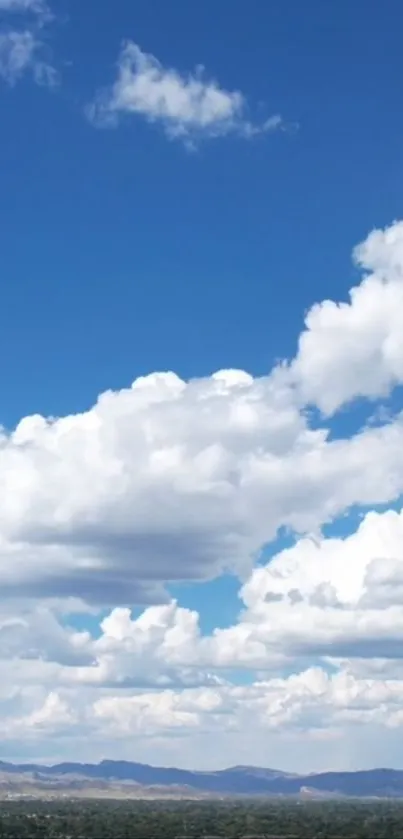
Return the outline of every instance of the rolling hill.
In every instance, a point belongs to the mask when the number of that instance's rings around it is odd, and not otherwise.
[[[0,762],[0,795],[80,795],[120,797],[162,797],[255,796],[300,796],[321,797],[334,796],[403,798],[403,771],[390,769],[379,769],[351,772],[331,772],[303,775],[287,773],[268,768],[248,766],[236,766],[223,770],[204,772],[187,770],[171,767],[156,767],[136,762],[105,760],[98,764],[64,763],[48,766]]]

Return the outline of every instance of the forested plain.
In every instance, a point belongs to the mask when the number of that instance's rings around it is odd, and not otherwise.
[[[245,800],[241,801],[167,802],[119,801],[19,801],[0,802],[0,839],[153,839],[204,839],[221,838],[235,839],[239,837],[281,839],[369,839],[393,839],[403,837],[403,803],[391,801],[368,802],[342,801],[322,802]]]

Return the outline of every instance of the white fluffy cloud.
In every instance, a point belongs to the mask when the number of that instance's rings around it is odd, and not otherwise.
[[[389,511],[382,514],[369,513],[354,533],[343,539],[302,539],[291,548],[278,553],[267,565],[256,567],[239,592],[244,605],[238,623],[231,627],[217,630],[210,636],[201,636],[198,613],[173,603],[146,608],[138,618],[132,618],[129,609],[114,608],[101,623],[101,635],[93,640],[89,634],[62,630],[49,610],[35,608],[31,618],[27,617],[23,627],[30,625],[31,655],[44,656],[41,645],[51,627],[53,650],[48,641],[48,660],[69,665],[62,678],[70,684],[79,683],[107,687],[118,685],[124,687],[215,684],[228,669],[242,667],[257,671],[281,672],[286,667],[302,668],[313,658],[337,667],[340,659],[382,658],[391,661],[402,658],[403,616],[400,593],[402,587],[403,549],[403,513]],[[0,656],[21,642],[21,622],[6,620],[0,625]]]
[[[199,68],[192,74],[184,75],[173,69],[165,68],[153,55],[145,53],[133,42],[129,41],[123,46],[119,59],[117,80],[109,90],[102,91],[88,110],[89,117],[97,124],[115,124],[121,114],[130,114],[144,117],[148,122],[161,124],[170,137],[183,139],[188,142],[208,137],[216,137],[234,133],[247,138],[285,128],[281,116],[274,115],[259,123],[252,122],[247,115],[247,104],[244,95],[238,91],[229,91],[221,87],[216,81],[204,79],[203,68]]]
[[[88,757],[88,736],[93,759],[101,759],[105,754],[162,763],[179,763],[195,768],[195,753],[200,767],[211,768],[242,760],[262,765],[277,764],[278,768],[295,768],[304,771],[325,767],[344,768],[370,765],[375,752],[380,763],[397,760],[401,741],[403,681],[394,679],[360,678],[344,667],[331,674],[322,667],[312,666],[296,674],[255,681],[242,686],[226,683],[208,687],[136,691],[88,690],[75,691],[62,686],[48,690],[47,686],[33,691],[25,687],[14,693],[0,696],[1,719],[0,732],[7,753],[22,740],[31,754],[50,739],[53,748],[65,750],[67,737],[70,757],[81,759]]]
[[[280,654],[294,664],[317,656],[330,661],[345,657],[393,659],[403,657],[403,608],[401,601],[403,566],[403,513],[389,511],[383,514],[369,513],[354,533],[344,539],[304,539],[280,553],[266,566],[256,568],[241,590],[241,596],[246,608],[238,625],[216,633],[214,643],[216,650],[224,654],[223,663],[230,664],[235,661],[235,648],[238,662],[263,669],[277,666],[277,658]]]
[[[165,597],[162,586],[165,581],[210,579],[225,570],[245,574],[254,557],[282,526],[305,532],[316,529],[354,504],[369,505],[386,503],[403,493],[403,418],[379,428],[369,428],[346,440],[329,440],[327,430],[310,430],[306,417],[298,410],[293,390],[287,386],[281,370],[257,381],[244,373],[229,371],[186,383],[170,373],[139,379],[126,391],[104,393],[89,412],[52,421],[38,416],[25,418],[10,435],[4,432],[0,441],[0,579],[3,597],[17,593],[43,597],[78,597],[99,604],[148,602]]]
[[[396,762],[403,735],[403,548],[403,517],[398,500],[403,493],[403,422],[397,390],[387,419],[339,439],[336,419],[320,427],[308,408],[312,403],[329,415],[356,397],[381,398],[402,382],[403,264],[403,225],[399,223],[370,236],[354,253],[365,274],[346,305],[322,303],[309,312],[296,357],[257,379],[242,371],[221,371],[210,377],[184,382],[171,372],[137,379],[129,389],[106,393],[85,413],[54,419],[26,416],[13,431],[2,430],[0,442],[0,732],[10,754],[27,742],[31,756],[46,756],[50,741],[58,756],[83,757],[78,740],[91,737],[91,754],[188,764],[203,750],[210,766],[228,762],[269,763],[299,769],[319,769],[325,738],[327,765],[346,766]],[[228,570],[241,578],[239,616],[233,625],[204,635],[197,612],[169,599],[169,582],[208,580]],[[294,532],[294,544],[264,562],[262,552],[283,527]],[[347,535],[323,536],[322,528],[352,510],[358,514]],[[99,631],[75,630],[71,612],[91,610]],[[141,614],[132,614],[134,604],[141,604]],[[311,738],[307,767],[306,737]]]
[[[354,252],[355,264],[365,272],[364,280],[350,291],[350,303],[337,303],[327,300],[313,307],[306,316],[306,329],[300,337],[298,354],[293,364],[293,372],[300,386],[303,399],[318,406],[326,414],[332,414],[344,404],[358,397],[377,398],[387,396],[395,386],[403,383],[403,333],[402,324],[403,302],[403,222],[399,222],[384,230],[375,230]]]
[[[102,620],[100,637],[63,628],[50,608],[31,606],[20,620],[5,615],[0,623],[0,683],[7,687],[0,696],[3,740],[10,743],[24,739],[32,749],[41,749],[49,736],[63,750],[67,731],[75,758],[81,732],[91,737],[92,754],[132,756],[163,762],[172,756],[178,735],[182,739],[181,761],[190,765],[195,742],[211,737],[212,749],[203,750],[205,766],[220,765],[242,755],[242,760],[273,763],[262,750],[270,745],[282,767],[302,769],[323,768],[320,759],[325,739],[327,766],[365,766],[384,755],[395,756],[402,726],[403,673],[397,657],[402,657],[403,611],[398,587],[401,579],[403,513],[368,514],[355,533],[343,539],[301,540],[291,549],[279,553],[269,564],[255,569],[240,591],[245,606],[235,626],[202,637],[196,613],[174,603],[147,608],[135,619],[127,609],[116,608]],[[250,684],[231,684],[232,667],[251,671]],[[310,737],[309,766],[301,746]],[[361,673],[364,658],[373,664]],[[348,734],[349,750],[342,748]]]

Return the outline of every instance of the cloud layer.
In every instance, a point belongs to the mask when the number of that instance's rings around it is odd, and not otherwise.
[[[242,371],[220,371],[210,377],[186,382],[169,372],[138,379],[126,390],[104,393],[88,412],[59,418],[25,417],[13,431],[2,430],[0,445],[0,700],[2,746],[11,757],[85,757],[78,744],[84,733],[94,758],[109,755],[190,765],[203,740],[207,766],[233,762],[259,762],[306,770],[323,768],[324,740],[327,765],[344,766],[397,762],[402,740],[403,658],[403,511],[403,417],[399,410],[403,351],[400,326],[403,322],[403,222],[374,232],[355,250],[355,260],[363,274],[346,303],[321,302],[308,312],[295,359],[280,364],[260,379]],[[170,582],[210,580],[227,571],[240,579],[239,615],[232,625],[203,635],[199,613],[169,597]],[[337,412],[363,396],[368,400],[368,421],[345,437],[337,435]],[[371,422],[374,406],[395,391],[383,418]],[[285,528],[290,546],[276,551],[269,546]],[[93,631],[76,629],[79,611],[82,625],[97,626]],[[316,408],[328,417],[319,422]],[[305,754],[310,737],[309,766]],[[333,536],[323,529],[332,524]]]

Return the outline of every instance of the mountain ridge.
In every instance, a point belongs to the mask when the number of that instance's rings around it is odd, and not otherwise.
[[[383,768],[343,772],[327,772],[303,774],[282,772],[271,768],[248,766],[235,766],[214,771],[195,771],[171,767],[161,767],[130,761],[104,760],[98,763],[64,762],[52,765],[22,764],[0,761],[0,790],[28,786],[32,790],[57,790],[61,793],[69,794],[74,790],[98,790],[131,794],[141,797],[141,791],[148,795],[153,791],[163,796],[171,794],[181,797],[191,793],[197,796],[297,796],[307,794],[314,796],[386,797],[403,798],[403,770]]]

